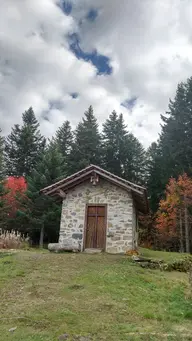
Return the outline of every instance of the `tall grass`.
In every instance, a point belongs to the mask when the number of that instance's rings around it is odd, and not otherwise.
[[[29,238],[24,236],[20,232],[12,230],[13,231],[8,231],[0,229],[0,249],[21,249],[25,248],[29,246]]]

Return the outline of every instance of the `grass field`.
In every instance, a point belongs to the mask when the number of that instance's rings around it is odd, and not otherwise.
[[[125,256],[101,254],[94,255],[84,254],[51,254],[46,251],[19,251],[10,256],[0,252],[0,341],[57,341],[59,336],[66,333],[69,335],[68,340],[81,340],[80,336],[85,337],[89,340],[105,340],[110,341],[133,340],[192,340],[192,301],[188,298],[189,291],[187,274],[172,272],[170,273],[144,269],[134,264]],[[146,250],[142,250],[143,255],[169,260],[174,255],[167,253],[157,253]],[[13,333],[8,330],[17,327]],[[174,257],[180,257],[177,253]]]

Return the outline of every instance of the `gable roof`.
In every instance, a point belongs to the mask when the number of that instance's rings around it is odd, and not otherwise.
[[[137,210],[143,213],[148,213],[148,206],[147,193],[146,188],[135,184],[131,182],[117,176],[95,165],[90,165],[82,170],[47,187],[44,188],[39,192],[45,195],[58,196],[60,191],[68,192],[70,189],[83,182],[89,179],[91,175],[97,174],[100,177],[128,191],[131,191]]]

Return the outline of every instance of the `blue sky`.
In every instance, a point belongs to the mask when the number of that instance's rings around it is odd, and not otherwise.
[[[103,74],[107,75],[112,73],[112,68],[110,65],[110,59],[106,56],[99,54],[97,50],[95,49],[92,51],[84,51],[81,47],[81,41],[79,36],[76,32],[71,34],[70,33],[68,38],[70,50],[74,53],[77,58],[82,59],[91,63],[97,68],[97,74]],[[73,4],[69,1],[68,1],[62,0],[59,5],[62,10],[64,14],[73,16]],[[90,8],[86,14],[85,19],[90,22],[95,22],[98,16],[98,10],[95,8]],[[80,26],[81,22],[79,22]]]
[[[72,11],[72,7],[73,7],[71,2],[69,1],[64,1],[66,0],[62,1],[59,3],[59,5],[60,7],[66,15],[70,15]]]
[[[69,44],[70,49],[75,55],[78,59],[82,59],[91,63],[96,67],[98,76],[102,74],[106,75],[110,75],[112,72],[112,68],[110,65],[110,59],[106,56],[99,54],[97,50],[92,51],[88,52],[83,51],[81,47],[81,43],[78,34],[74,33],[73,34],[68,36]]]
[[[21,121],[21,115],[28,107],[32,106],[40,122],[41,131],[50,138],[65,119],[69,119],[75,128],[89,106],[92,105],[100,127],[112,111],[122,112],[128,128],[146,147],[157,139],[160,128],[160,115],[167,110],[169,99],[174,97],[178,82],[184,81],[191,76],[192,60],[191,31],[192,1],[170,0],[122,0],[120,7],[119,0],[73,0],[69,1],[57,0],[30,0],[25,2],[10,0],[1,4],[0,19],[0,43],[1,47],[0,70],[0,126],[5,134],[9,133],[12,125]]]

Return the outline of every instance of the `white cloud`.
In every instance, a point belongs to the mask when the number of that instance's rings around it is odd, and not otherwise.
[[[8,0],[1,3],[0,23],[0,124],[6,135],[13,124],[19,122],[22,112],[32,105],[41,124],[42,133],[51,136],[64,119],[69,119],[75,126],[91,103],[101,124],[113,109],[123,113],[129,128],[146,146],[156,138],[160,129],[160,116],[167,108],[169,97],[173,97],[178,82],[191,76],[192,58],[192,24],[191,20],[192,8],[192,1],[184,0],[133,0],[112,0],[73,0],[74,8],[71,16],[66,16],[56,4],[57,0]],[[97,49],[99,53],[109,57],[113,68],[113,74],[109,76],[97,76],[95,67],[90,63],[77,59],[69,49],[67,39],[67,34],[77,31],[81,38],[81,47],[87,51]],[[120,104],[128,98],[138,96],[136,106],[130,112]],[[99,12],[97,19],[91,23],[84,18],[90,9],[96,7]],[[60,104],[58,109],[50,108],[50,103],[57,100]],[[68,95],[74,92],[80,93],[78,99],[73,99]],[[43,119],[45,111],[49,122]],[[81,26],[77,25],[81,19]]]

